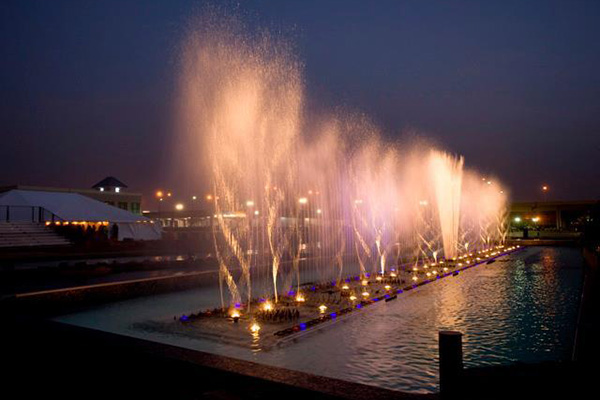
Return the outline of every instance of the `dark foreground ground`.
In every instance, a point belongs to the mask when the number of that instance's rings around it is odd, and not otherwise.
[[[312,375],[223,357],[47,321],[43,316],[36,313],[35,303],[28,304],[27,310],[17,307],[15,301],[1,302],[0,354],[2,365],[0,384],[0,397],[27,399],[39,398],[82,399],[94,398],[127,399],[259,399],[270,398],[285,399],[294,398],[317,399],[377,399],[438,398],[438,395],[422,396],[406,394],[318,376],[318,365]],[[600,371],[600,304],[597,253],[587,253],[588,265],[574,362],[568,362],[466,370],[457,381],[457,394],[447,398],[467,399],[579,399],[598,397],[597,381]]]

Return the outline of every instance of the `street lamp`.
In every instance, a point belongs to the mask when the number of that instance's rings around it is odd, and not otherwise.
[[[180,211],[184,209],[184,205],[182,203],[178,203],[175,205],[175,209],[178,211]]]
[[[543,195],[543,200],[546,201],[547,201],[547,193],[549,190],[549,186],[545,184],[541,187]]]
[[[158,218],[162,217],[161,216],[161,206],[163,199],[163,195],[164,195],[162,190],[157,190],[155,194],[159,202],[158,205]]]
[[[300,241],[303,246],[305,246],[306,245],[304,240],[303,240],[305,236],[305,224],[304,211],[304,207],[302,207],[301,206],[299,215],[301,220],[301,224],[300,231],[301,229],[300,236]],[[308,199],[306,197],[302,197],[298,199],[299,204],[302,206],[308,203]]]
[[[532,218],[532,222],[535,224],[537,232],[537,236],[539,239],[540,235],[540,230],[541,226],[537,223],[540,221],[540,217],[538,216]]]

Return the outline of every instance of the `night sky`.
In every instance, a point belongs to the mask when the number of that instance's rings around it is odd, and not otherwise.
[[[510,189],[514,200],[541,200],[541,184],[550,185],[549,199],[600,199],[600,1],[388,1],[271,1],[241,1],[236,10],[251,27],[262,26],[291,38],[305,64],[306,88],[310,107],[343,107],[367,113],[393,139],[415,130],[450,151],[465,155],[467,165],[499,176]],[[203,9],[201,1],[5,1],[0,6],[0,184],[87,187],[112,174],[149,199],[156,188],[171,189],[178,196],[203,193],[207,189],[178,181],[171,165],[174,111],[179,50],[189,20]],[[146,201],[144,208],[155,208],[154,201]]]

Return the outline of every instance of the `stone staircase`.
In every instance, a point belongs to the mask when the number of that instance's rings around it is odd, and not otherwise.
[[[25,247],[52,246],[70,245],[71,242],[51,229],[43,224],[35,223],[0,222],[0,248]]]

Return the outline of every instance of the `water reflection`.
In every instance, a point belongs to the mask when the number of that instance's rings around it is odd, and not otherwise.
[[[171,344],[362,383],[413,392],[429,392],[437,390],[438,351],[437,336],[439,329],[451,329],[463,332],[464,358],[466,367],[505,364],[517,361],[534,362],[569,358],[582,280],[582,260],[578,249],[530,248],[492,264],[480,266],[401,295],[395,301],[378,304],[286,346],[267,351],[260,350],[260,330],[254,333],[247,328],[253,344],[247,349],[196,338],[137,331],[133,327],[135,322],[171,318],[173,314],[209,306],[219,295],[215,288],[207,287],[197,290],[128,301],[87,312],[66,316],[59,319],[75,324],[147,338]]]

